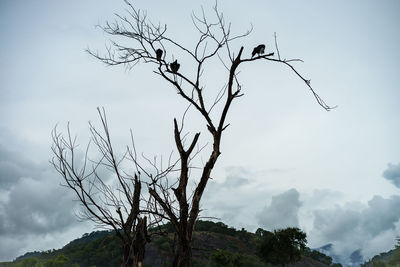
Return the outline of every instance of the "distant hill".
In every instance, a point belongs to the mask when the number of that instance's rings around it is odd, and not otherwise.
[[[313,249],[330,256],[334,262],[340,262],[344,265],[348,267],[359,267],[364,261],[362,254],[360,249],[355,250],[351,253],[349,257],[345,258],[342,257],[334,253],[334,245],[330,243],[327,244],[326,245]]]
[[[80,238],[72,241],[59,250],[51,250],[39,252],[31,252],[19,257],[12,263],[0,263],[0,267],[9,266],[17,267],[22,266],[56,266],[87,267],[91,266],[102,267],[119,267],[122,253],[119,240],[112,231],[96,231],[89,234],[85,234]],[[256,242],[256,235],[244,230],[237,230],[220,222],[202,221],[198,221],[195,228],[193,246],[193,266],[222,266],[215,263],[215,259],[219,257],[239,257],[241,264],[237,266],[261,266],[272,266],[263,263],[255,254]],[[156,230],[163,230],[165,234],[154,239],[146,247],[146,251],[144,263],[144,267],[149,266],[157,267],[160,266],[169,266],[173,258],[173,253],[172,249],[174,240],[171,224],[167,224]],[[332,264],[332,259],[324,254],[314,250],[307,249],[299,262],[288,266],[295,267],[317,267],[338,266]],[[29,260],[31,265],[25,265]]]
[[[380,254],[375,256],[370,260],[361,265],[364,267],[374,267],[395,266],[400,266],[400,247],[398,247],[394,249],[387,252],[381,253]]]

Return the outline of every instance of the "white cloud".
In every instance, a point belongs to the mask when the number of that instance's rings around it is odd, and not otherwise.
[[[383,173],[383,177],[392,182],[396,187],[400,188],[400,163],[396,165],[394,164],[389,163],[387,168]]]
[[[272,230],[284,228],[289,227],[299,227],[299,222],[298,213],[301,206],[301,203],[299,199],[299,192],[295,189],[291,189],[278,195],[273,196],[270,206],[265,206],[257,215],[258,222],[260,226],[268,230]]]

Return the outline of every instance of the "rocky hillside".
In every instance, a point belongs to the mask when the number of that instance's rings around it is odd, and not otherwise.
[[[256,254],[257,235],[243,230],[237,230],[227,226],[221,222],[217,223],[206,221],[199,221],[196,226],[194,235],[193,252],[193,266],[223,266],[222,262],[229,262],[228,266],[272,266],[263,262]],[[83,235],[81,238],[72,241],[61,249],[38,252],[30,252],[18,258],[13,263],[4,263],[0,266],[60,266],[87,267],[91,266],[104,267],[110,267],[119,266],[121,258],[121,249],[119,241],[112,231],[98,231]],[[173,258],[173,251],[174,237],[170,225],[165,225],[162,230],[166,233],[153,239],[146,247],[144,266],[169,266]],[[289,266],[296,267],[319,267],[334,266],[331,258],[317,251],[313,251],[307,248],[303,253],[300,261]]]

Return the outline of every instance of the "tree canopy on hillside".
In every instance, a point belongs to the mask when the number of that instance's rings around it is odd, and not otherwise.
[[[267,263],[284,266],[290,263],[294,263],[300,260],[303,251],[305,250],[307,241],[306,238],[306,234],[298,228],[293,228],[289,227],[289,228],[277,230],[271,232],[260,229],[256,232],[259,236],[259,242],[257,246],[257,255],[261,258]]]

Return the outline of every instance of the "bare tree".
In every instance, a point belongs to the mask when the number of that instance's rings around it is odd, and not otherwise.
[[[51,163],[63,178],[65,186],[73,190],[84,210],[78,214],[79,218],[92,221],[99,226],[113,229],[122,243],[123,255],[121,266],[142,266],[146,243],[150,240],[147,232],[148,216],[152,217],[151,224],[155,224],[162,220],[162,214],[156,216],[154,212],[148,214],[147,210],[154,210],[149,199],[143,199],[141,192],[141,173],[136,163],[136,157],[134,152],[134,144],[126,150],[125,154],[118,159],[114,151],[104,110],[98,109],[103,131],[98,131],[90,122],[91,140],[98,151],[96,160],[89,159],[90,141],[87,146],[85,155],[80,157],[76,138],[72,137],[69,126],[65,137],[54,128],[52,134],[53,144],[52,149],[54,156]],[[133,165],[133,170],[128,171],[126,165]]]
[[[231,24],[226,22],[216,3],[213,10],[213,21],[209,20],[202,9],[200,17],[192,13],[192,22],[199,36],[192,49],[187,47],[167,35],[167,26],[153,23],[148,19],[146,13],[137,9],[129,2],[125,1],[127,5],[126,15],[116,14],[117,18],[115,22],[111,23],[107,22],[102,28],[106,33],[115,37],[104,55],[88,50],[90,54],[108,65],[125,65],[129,70],[141,62],[152,64],[155,68],[154,72],[175,88],[177,92],[205,121],[212,147],[206,161],[200,168],[199,177],[191,177],[192,160],[200,151],[198,143],[200,132],[193,134],[189,142],[190,134],[183,133],[186,111],[183,116],[181,124],[174,118],[174,132],[175,142],[179,155],[179,167],[175,169],[179,172],[174,183],[168,182],[167,175],[152,177],[148,185],[149,192],[156,202],[155,209],[163,211],[174,227],[177,237],[177,246],[173,266],[189,266],[191,258],[191,248],[194,226],[200,212],[200,202],[213,169],[221,152],[221,140],[223,133],[229,125],[226,120],[232,102],[243,95],[238,75],[239,66],[261,60],[286,65],[298,78],[304,82],[320,106],[327,111],[333,109],[320,98],[311,85],[310,80],[303,77],[295,68],[293,64],[301,59],[282,59],[278,47],[275,36],[275,51],[267,53],[263,44],[254,48],[251,57],[243,54],[244,47],[235,48],[235,41],[242,39],[249,35],[252,29],[242,34],[233,35],[231,31]],[[202,76],[206,64],[217,58],[222,67],[226,69],[227,74],[224,87],[215,91],[214,100],[207,102],[204,93],[204,80]],[[181,66],[174,54],[188,58],[193,62],[191,66]],[[123,44],[123,38],[129,40],[130,47]],[[189,185],[189,180],[195,184],[193,188]],[[192,72],[187,74],[190,67]]]

